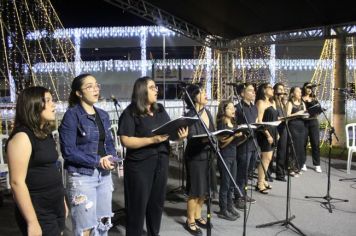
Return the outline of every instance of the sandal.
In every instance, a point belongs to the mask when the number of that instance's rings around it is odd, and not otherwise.
[[[266,189],[272,189],[272,186],[267,183],[267,185],[265,182],[264,186],[265,184]]]
[[[201,217],[202,218],[196,219],[195,218],[195,223],[200,227],[206,229],[207,227],[207,220],[205,220],[205,219]],[[213,228],[213,226],[210,222],[210,227]]]
[[[262,194],[268,194],[268,189],[267,188],[263,189],[261,189],[257,186],[256,185],[255,190],[261,193]]]
[[[202,234],[202,230],[197,226],[195,222],[191,223],[187,222],[189,221],[187,219],[185,226],[186,230],[193,235],[197,236],[201,236]]]

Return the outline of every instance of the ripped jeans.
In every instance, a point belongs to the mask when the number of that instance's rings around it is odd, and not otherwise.
[[[112,198],[113,184],[111,174],[104,176],[95,168],[93,175],[89,176],[76,173],[72,173],[68,174],[67,187],[67,192],[71,211],[73,234],[74,236],[81,236],[85,230],[91,230],[91,236],[108,236],[108,231],[112,226],[111,222],[112,212]]]

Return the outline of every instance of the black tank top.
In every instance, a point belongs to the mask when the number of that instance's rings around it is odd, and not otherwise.
[[[30,194],[37,193],[42,193],[54,188],[58,188],[58,186],[63,186],[62,182],[62,178],[58,167],[57,166],[58,153],[56,149],[56,145],[52,135],[48,135],[45,139],[41,139],[37,138],[34,134],[29,128],[23,126],[21,127],[17,127],[10,136],[9,140],[16,134],[20,132],[26,133],[30,140],[32,148],[32,152],[30,158],[25,182],[29,190]]]

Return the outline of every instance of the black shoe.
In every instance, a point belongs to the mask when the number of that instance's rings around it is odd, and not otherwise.
[[[234,215],[228,211],[226,209],[225,211],[221,211],[218,213],[218,217],[226,220],[233,221],[237,220],[238,216]]]
[[[235,207],[239,210],[244,210],[246,204],[244,200],[242,199],[244,198],[238,198],[235,204]]]
[[[286,182],[287,181],[285,177],[283,176],[278,176],[275,178],[277,181]]]
[[[248,196],[246,196],[246,200],[247,202],[252,204],[256,203],[256,200],[252,198],[251,198]],[[244,197],[243,199],[245,200]]]
[[[227,211],[238,218],[240,217],[240,215],[238,211],[232,206],[230,207],[228,207]]]
[[[195,236],[202,236],[202,230],[198,227],[197,227],[196,223],[189,223],[187,219],[185,226],[185,229],[190,233]],[[195,230],[194,228],[195,226]]]
[[[207,220],[205,220],[205,219],[201,217],[200,219],[195,219],[195,223],[200,227],[206,229],[207,227]],[[210,228],[213,228],[213,226],[210,222]]]

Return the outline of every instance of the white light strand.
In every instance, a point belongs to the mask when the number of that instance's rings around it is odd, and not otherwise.
[[[38,40],[42,38],[52,37],[57,39],[62,38],[70,38],[78,34],[80,39],[101,38],[119,38],[136,37],[140,37],[143,31],[153,37],[159,37],[164,34],[167,36],[174,36],[178,35],[173,31],[161,26],[139,26],[135,27],[104,27],[82,28],[78,28],[58,29],[51,33],[45,30],[29,32],[26,36],[26,39],[31,40]]]
[[[146,49],[147,33],[147,29],[146,27],[142,27],[140,37],[141,56],[141,76],[146,76],[147,74],[147,69],[146,62],[147,64],[146,55]]]
[[[211,81],[212,83],[211,79],[212,59],[212,52],[211,48],[207,47],[206,50],[205,57],[206,55],[206,88],[207,98],[210,99],[211,99]]]
[[[133,71],[137,72],[142,71],[142,66],[143,64],[141,60],[109,60],[107,61],[81,61],[79,71],[84,72],[125,71]],[[322,68],[332,70],[332,60],[322,60],[318,68],[318,63],[320,60],[314,60],[308,59],[298,60],[276,59],[276,70],[305,71],[309,71]],[[165,63],[161,60],[146,60],[145,66],[146,70],[151,70],[152,63],[154,63],[156,68],[162,69],[165,67],[173,69],[177,69],[180,65],[182,69],[193,70],[200,62],[200,66],[207,67],[207,60],[202,61],[198,59],[166,59]],[[67,63],[63,62],[52,62],[50,63],[36,63],[32,68],[35,73],[63,72],[67,72],[75,68],[75,64],[72,62]],[[244,68],[267,69],[268,63],[269,60],[257,59],[248,59],[244,61]],[[350,70],[354,70],[356,66],[356,59],[347,59],[347,68]],[[217,61],[212,59],[210,60],[212,68],[217,66]],[[241,65],[239,61],[235,60],[236,69],[241,69]],[[28,68],[23,72],[28,74]],[[24,68],[27,68],[25,65]]]
[[[76,30],[74,36],[75,54],[75,74],[78,75],[81,73],[81,57],[80,50],[81,40],[80,35],[78,30]]]
[[[270,84],[275,84],[275,78],[276,66],[275,49],[275,44],[272,44],[270,47],[270,58],[269,62],[270,78]]]

